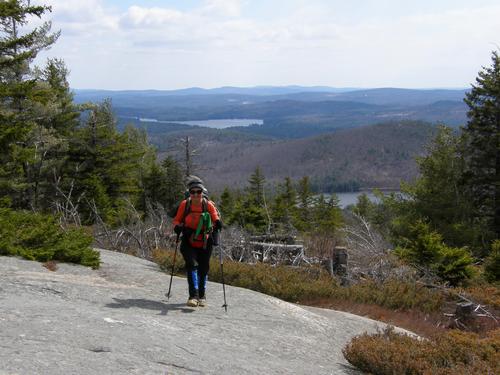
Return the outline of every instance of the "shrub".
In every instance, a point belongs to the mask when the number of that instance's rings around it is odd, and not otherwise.
[[[434,374],[438,375],[473,374],[487,374],[500,373],[500,329],[490,331],[486,337],[482,338],[473,333],[458,331],[454,330],[438,334],[428,340],[418,339],[402,334],[395,333],[391,327],[383,332],[373,335],[364,334],[353,339],[343,350],[344,355],[349,362],[361,370],[369,373],[382,375],[387,374]]]
[[[471,286],[463,290],[467,294],[465,295],[470,295],[473,299],[482,304],[485,304],[495,309],[500,310],[500,288],[492,285],[484,284],[482,285]]]
[[[417,265],[426,267],[435,272],[437,276],[455,286],[473,275],[473,259],[466,248],[460,248],[450,247],[444,244],[440,234],[432,230],[426,222],[418,221],[410,227],[407,237],[399,240],[400,244],[395,251],[398,256],[407,261]]]
[[[415,283],[405,282],[393,279],[380,284],[370,280],[348,287],[339,287],[326,271],[316,268],[299,268],[284,266],[274,267],[263,263],[252,264],[224,261],[224,280],[226,284],[250,289],[280,298],[290,302],[297,302],[305,304],[314,304],[318,301],[326,299],[332,302],[346,300],[359,303],[373,304],[389,308],[402,310],[415,308],[423,312],[430,312],[439,310],[443,304],[444,298],[442,294],[437,291],[428,289]],[[153,259],[167,272],[171,272],[173,257],[173,252],[156,250],[153,254]],[[212,281],[221,282],[220,264],[216,258],[211,258],[209,277]],[[175,273],[186,271],[182,257],[179,253],[176,260]]]
[[[445,300],[444,294],[436,290],[432,290],[414,282],[407,281],[403,281],[396,279],[389,279],[381,284],[368,280],[350,287],[341,289],[339,292],[345,294],[344,299],[360,303],[373,304],[395,310],[408,310],[415,309],[425,313],[437,311],[441,309]]]
[[[485,262],[485,275],[487,280],[491,282],[496,282],[500,281],[500,240],[493,241],[491,252]]]
[[[263,263],[252,264],[224,261],[224,280],[226,284],[249,289],[270,295],[291,302],[300,302],[310,298],[324,298],[333,297],[338,288],[335,282],[326,271],[316,268],[297,268],[285,266],[274,267]],[[155,251],[152,258],[167,272],[171,272],[173,252]],[[209,280],[216,282],[222,282],[221,270],[219,261],[214,257],[210,262]],[[175,273],[186,271],[182,256],[178,253],[176,261]]]
[[[17,255],[27,259],[43,262],[53,260],[76,263],[95,268],[99,268],[99,253],[91,248],[92,238],[81,229],[75,229],[62,230],[54,216],[22,211],[16,211],[6,208],[0,208],[0,255]]]

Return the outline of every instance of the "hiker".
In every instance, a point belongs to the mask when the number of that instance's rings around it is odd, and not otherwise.
[[[178,235],[182,234],[182,238],[180,246],[180,250],[186,264],[189,293],[187,305],[192,307],[201,306],[206,306],[206,286],[210,259],[214,243],[212,233],[221,229],[222,225],[219,215],[214,203],[202,195],[206,190],[201,180],[197,178],[188,181],[187,188],[189,193],[189,197],[183,200],[180,205],[173,221],[174,227],[174,232]]]

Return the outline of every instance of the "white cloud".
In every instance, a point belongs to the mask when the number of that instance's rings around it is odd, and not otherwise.
[[[120,24],[122,28],[134,27],[157,28],[161,28],[167,24],[174,23],[178,23],[184,19],[183,13],[172,9],[156,8],[144,8],[137,6],[131,6],[124,15],[120,16]]]
[[[202,8],[198,10],[199,13],[210,16],[235,17],[239,17],[241,15],[242,1],[240,0],[206,0],[205,4]]]
[[[62,37],[51,53],[66,60],[72,73],[72,84],[77,87],[140,88],[164,88],[198,86],[276,84],[321,84],[339,86],[463,86],[472,81],[480,66],[489,63],[488,53],[500,42],[500,6],[464,7],[427,11],[423,2],[420,12],[404,13],[388,17],[353,16],[349,19],[337,12],[336,1],[299,1],[281,12],[266,3],[264,10],[268,17],[258,17],[246,11],[252,6],[252,1],[226,0],[202,0],[195,8],[147,7],[137,4],[119,10],[110,6],[105,0],[38,0],[53,5],[54,29],[63,29]],[[343,3],[342,10],[356,11],[355,6]]]

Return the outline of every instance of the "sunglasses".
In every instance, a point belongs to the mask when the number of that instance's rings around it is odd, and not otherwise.
[[[199,194],[197,195],[202,194],[202,190],[190,190],[189,193],[193,195],[197,194]]]

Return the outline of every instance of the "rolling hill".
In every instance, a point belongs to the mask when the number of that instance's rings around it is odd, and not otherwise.
[[[307,175],[311,177],[315,190],[325,192],[363,188],[399,188],[400,179],[411,180],[417,176],[417,170],[414,158],[425,153],[425,146],[432,138],[436,131],[436,126],[416,121],[402,121],[355,128],[303,139],[281,140],[261,139],[257,138],[249,139],[235,137],[231,131],[211,129],[192,130],[188,133],[176,132],[168,152],[182,161],[182,149],[173,147],[180,137],[189,135],[193,146],[197,149],[199,168],[199,173],[213,191],[220,191],[226,186],[241,188],[245,186],[251,173],[259,166],[270,183],[282,182],[285,177],[297,179]]]
[[[464,124],[466,120],[466,106],[462,100],[466,90],[417,90],[389,88],[350,91],[346,89],[339,89],[320,87],[308,88],[294,86],[279,88],[274,87],[236,88],[228,87],[208,90],[196,88],[170,91],[121,91],[75,90],[75,102],[99,101],[109,97],[121,125],[130,122],[138,123],[140,118],[147,118],[170,122],[195,120],[247,118],[263,120],[264,124],[235,130],[249,134],[273,137],[279,139],[308,137],[329,132],[388,121],[417,120],[432,122],[440,122],[452,126]]]

